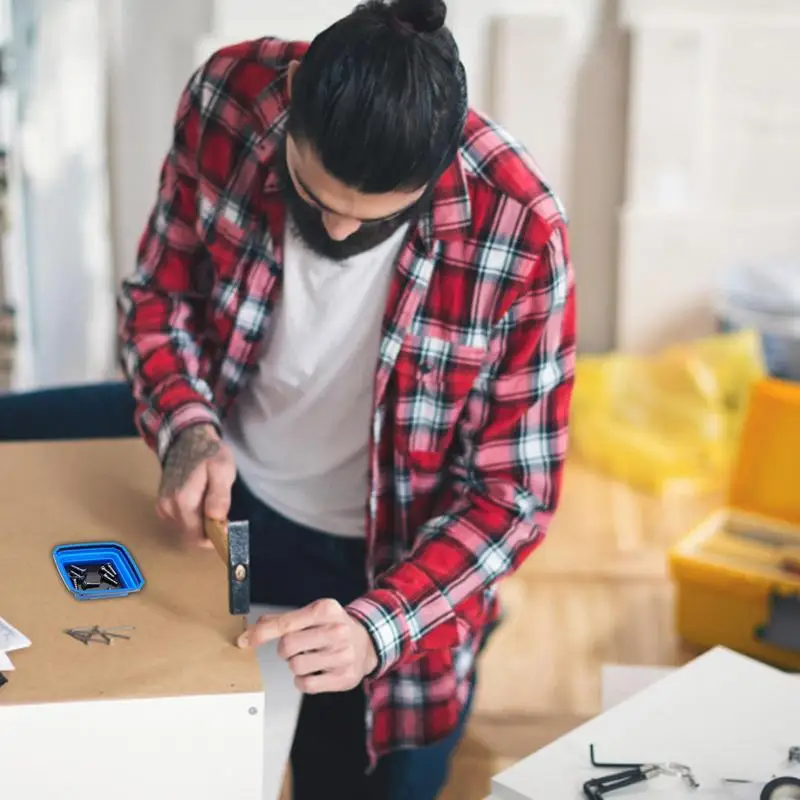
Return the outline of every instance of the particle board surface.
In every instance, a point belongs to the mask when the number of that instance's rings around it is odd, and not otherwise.
[[[225,567],[215,552],[181,546],[169,525],[157,518],[153,505],[160,470],[156,458],[139,440],[4,444],[0,448],[0,615],[32,639],[32,647],[11,654],[16,668],[0,695],[0,705],[14,704],[260,692],[263,688],[254,652],[239,650],[234,643],[243,626],[242,619],[228,614]],[[50,553],[57,544],[99,540],[120,542],[129,548],[146,581],[142,591],[124,598],[78,601],[64,587]],[[64,629],[96,625],[103,627],[135,626],[131,640],[116,640],[113,645],[80,643],[63,633]]]

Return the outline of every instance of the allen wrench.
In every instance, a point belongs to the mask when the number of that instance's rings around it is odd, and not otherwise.
[[[589,749],[591,765],[595,767],[605,769],[616,769],[621,771],[604,776],[592,779],[583,784],[584,796],[590,800],[598,800],[613,792],[662,775],[680,777],[690,788],[699,788],[699,784],[696,780],[690,768],[684,765],[671,762],[661,764],[602,762],[597,760],[594,745],[590,744]]]

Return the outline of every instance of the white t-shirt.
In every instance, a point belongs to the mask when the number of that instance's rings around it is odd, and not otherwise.
[[[321,531],[344,536],[363,537],[368,487],[368,452],[375,372],[379,353],[382,322],[395,264],[407,230],[406,225],[377,247],[340,264],[321,257],[306,248],[287,223],[284,250],[283,287],[280,300],[275,310],[256,374],[233,408],[226,423],[225,438],[231,447],[241,476],[256,497],[290,520]]]

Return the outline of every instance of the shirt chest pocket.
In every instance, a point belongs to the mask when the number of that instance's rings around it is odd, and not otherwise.
[[[407,456],[414,467],[438,469],[452,441],[457,423],[466,405],[470,393],[478,377],[485,355],[484,350],[464,346],[433,338],[409,338],[404,341],[395,366],[396,393],[395,436],[396,446]]]

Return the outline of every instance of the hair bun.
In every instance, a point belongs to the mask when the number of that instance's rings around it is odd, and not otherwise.
[[[410,26],[418,33],[434,33],[444,26],[447,14],[447,6],[444,0],[394,0],[391,6],[392,11],[398,20]]]

